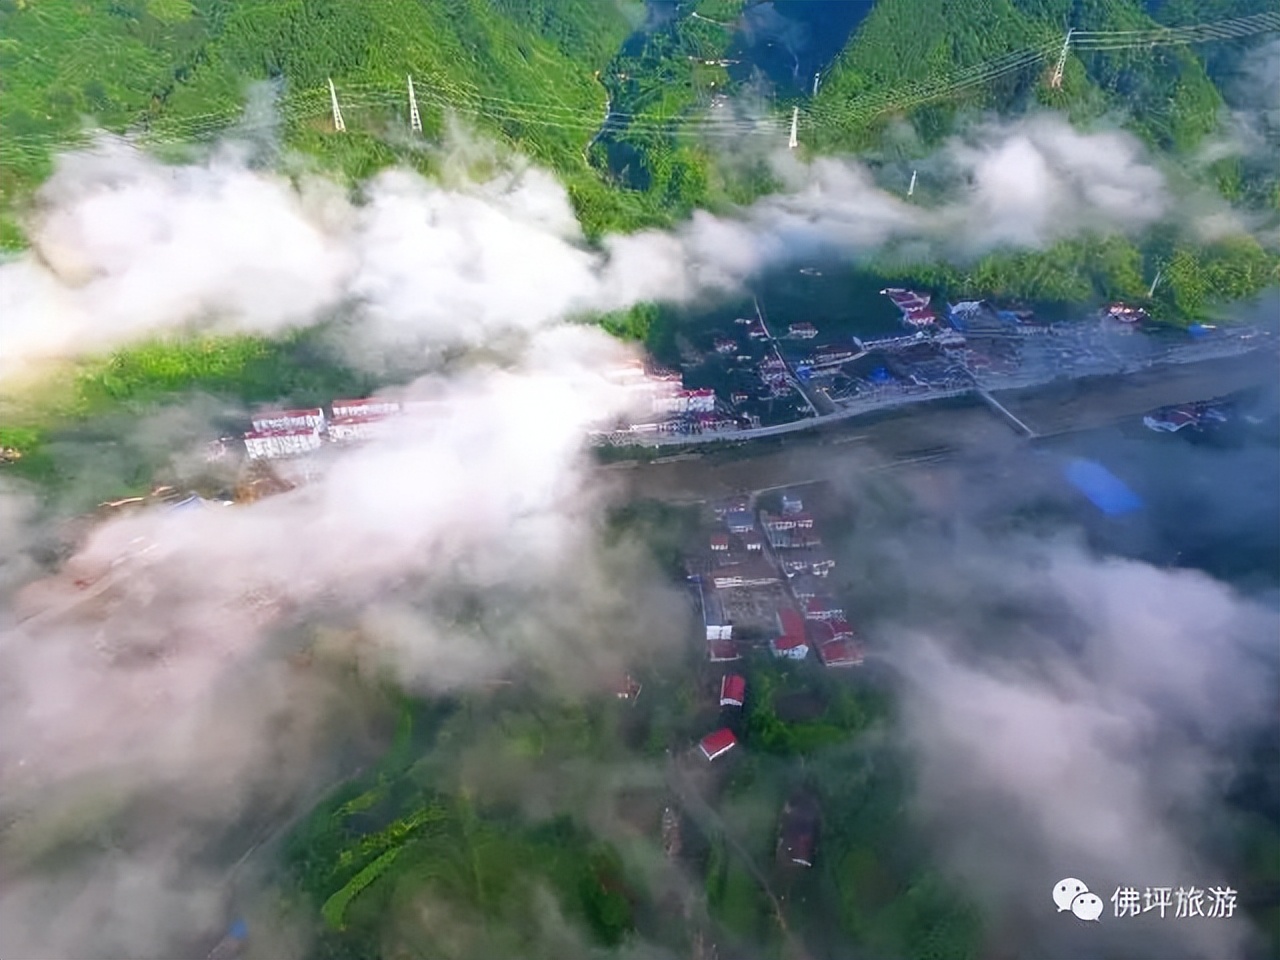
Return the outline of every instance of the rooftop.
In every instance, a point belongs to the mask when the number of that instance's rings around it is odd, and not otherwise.
[[[720,693],[721,704],[731,703],[742,706],[745,697],[746,681],[743,676],[736,674],[727,674],[722,679]]]
[[[861,649],[855,642],[845,639],[837,639],[821,645],[818,649],[819,658],[824,665],[830,667],[860,665],[863,661],[863,655]]]
[[[708,760],[713,760],[732,749],[737,743],[736,737],[730,729],[722,728],[703,738],[699,745],[701,750]]]
[[[775,650],[784,651],[796,649],[803,646],[807,646],[807,642],[803,636],[798,637],[789,635],[784,635],[775,639],[772,643]]]
[[[708,657],[711,662],[729,662],[742,659],[736,644],[733,640],[725,639],[708,641]]]
[[[244,440],[252,440],[301,436],[315,436],[319,431],[314,427],[299,427],[297,428],[287,428],[249,431],[244,434]]]
[[[799,611],[788,607],[777,611],[778,628],[784,637],[797,638],[802,642],[805,635],[805,621]]]
[[[271,410],[260,412],[254,415],[253,420],[258,421],[281,419],[292,419],[323,416],[323,408],[312,408],[289,410]]]

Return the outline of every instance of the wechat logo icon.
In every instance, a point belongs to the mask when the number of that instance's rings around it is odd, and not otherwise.
[[[1081,921],[1097,921],[1103,911],[1103,904],[1101,898],[1089,892],[1086,884],[1076,878],[1064,878],[1053,887],[1053,899],[1059,912],[1070,911]]]

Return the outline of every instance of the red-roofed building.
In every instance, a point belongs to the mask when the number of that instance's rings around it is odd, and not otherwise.
[[[720,706],[743,706],[745,698],[746,681],[743,676],[736,674],[727,674],[722,679],[720,693]]]
[[[732,731],[727,728],[723,728],[704,737],[699,744],[699,748],[708,761],[713,761],[731,750],[738,743]]]
[[[710,387],[683,391],[683,396],[685,403],[684,409],[694,413],[710,413],[715,411],[715,392]]]
[[[709,662],[716,663],[722,663],[740,660],[741,656],[735,641],[731,639],[708,639],[707,644]]]
[[[821,662],[828,667],[839,667],[860,665],[863,661],[863,656],[861,648],[855,641],[847,639],[837,639],[818,647],[818,655]]]
[[[806,639],[805,620],[799,612],[790,608],[785,608],[777,612],[778,636],[770,641],[770,647],[775,656],[793,659],[805,659],[809,649]]]
[[[918,327],[927,326],[937,321],[937,315],[933,309],[927,306],[908,309],[903,312],[903,316],[906,323],[911,326]]]
[[[775,656],[791,659],[799,660],[807,657],[809,647],[805,639],[788,636],[776,637],[770,641],[770,648]]]
[[[820,650],[823,644],[834,641],[836,637],[830,621],[808,620],[806,624],[806,638],[815,649]]]
[[[931,299],[931,294],[924,294],[901,288],[888,288],[880,292],[889,297],[902,313],[904,322],[911,326],[922,327],[934,323],[937,319],[937,313],[930,307]]]
[[[252,431],[244,435],[246,454],[253,459],[270,459],[301,455],[317,450],[321,445],[320,428],[314,427]]]
[[[295,410],[262,412],[254,416],[252,420],[253,432],[260,433],[313,429],[323,429],[325,425],[325,416],[321,407]]]
[[[729,550],[729,538],[727,534],[713,534],[710,540],[710,547],[712,551],[719,551],[721,552]]]
[[[331,404],[332,413],[335,419],[351,417],[383,417],[396,414],[401,412],[401,404],[397,402],[375,397],[359,399],[334,400]]]
[[[843,616],[833,618],[829,621],[835,638],[851,638],[855,635],[851,626]]]
[[[372,414],[368,415],[335,417],[328,425],[328,435],[330,440],[337,443],[372,439],[379,436],[385,436],[388,432],[388,423],[385,416]]]

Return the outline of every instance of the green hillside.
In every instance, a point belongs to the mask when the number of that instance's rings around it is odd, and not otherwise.
[[[1163,26],[1177,27],[1273,11],[1266,2],[1223,0],[1206,5],[1173,0],[1147,8],[1136,0],[994,0],[974,4],[947,0],[879,0],[831,68],[810,111],[810,136],[820,153],[876,149],[890,123],[908,116],[926,151],[955,130],[958,117],[987,111],[1008,114],[1040,105],[1061,111],[1078,124],[1118,120],[1181,171],[1188,187],[1198,185],[1245,206],[1280,210],[1280,178],[1274,164],[1246,164],[1230,156],[1204,166],[1192,160],[1220,128],[1225,102],[1222,92],[1248,42],[1227,40],[1196,45],[1096,39],[1098,32],[1125,31],[1124,38],[1146,38]],[[1145,300],[1150,281],[1159,273],[1163,279],[1150,306],[1157,315],[1184,321],[1204,316],[1220,302],[1248,297],[1280,279],[1280,259],[1247,235],[1209,244],[1163,231],[1137,244],[1119,237],[1087,237],[1062,242],[1043,252],[998,253],[965,267],[884,262],[879,269],[906,281],[927,281],[966,296],[995,294],[1032,300],[1083,301],[1116,298]],[[1050,83],[1068,26],[1093,39],[1077,40],[1066,60],[1059,88]]]
[[[518,145],[522,151],[559,172],[599,204],[582,148],[604,114],[605,90],[595,79],[632,28],[628,4],[590,0],[381,0],[274,0],[265,3],[225,0],[120,0],[99,4],[62,0],[0,0],[0,179],[0,188],[8,201],[29,192],[48,173],[51,150],[78,134],[83,118],[91,117],[110,129],[143,128],[161,142],[207,137],[239,120],[250,80],[284,78],[279,107],[288,140],[356,178],[396,160],[422,165],[429,161],[408,142],[406,75],[415,76],[426,139],[440,134],[447,104]],[[327,81],[331,76],[339,92],[348,135],[335,138],[329,116]]]

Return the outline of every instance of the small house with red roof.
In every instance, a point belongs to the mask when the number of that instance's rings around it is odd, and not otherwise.
[[[741,659],[741,655],[735,641],[725,637],[707,639],[708,659],[710,663],[724,663],[736,661]]]
[[[402,408],[400,403],[376,397],[358,399],[340,399],[332,401],[331,409],[335,419],[361,417],[384,417],[400,413]]]
[[[322,444],[319,426],[256,430],[244,434],[244,442],[247,456],[252,459],[270,459],[303,455],[319,449]]]
[[[744,677],[738,674],[727,674],[722,678],[720,692],[720,707],[731,706],[742,707],[745,699],[746,681]]]
[[[261,433],[274,432],[308,430],[312,429],[323,430],[327,424],[323,409],[318,407],[305,409],[261,412],[252,417],[253,432]]]
[[[862,647],[854,640],[850,639],[837,639],[824,644],[818,647],[818,657],[825,667],[840,667],[862,665],[863,659]]]
[[[708,761],[712,761],[729,752],[737,743],[737,739],[731,730],[726,727],[709,734],[700,741],[699,748]]]
[[[778,635],[770,641],[770,648],[775,656],[798,660],[803,659],[808,655],[809,647],[806,636],[805,621],[800,612],[788,607],[777,612]]]

